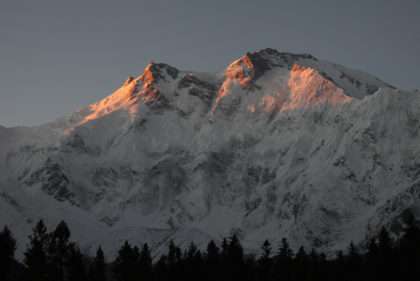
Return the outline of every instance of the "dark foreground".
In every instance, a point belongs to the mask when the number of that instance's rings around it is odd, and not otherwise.
[[[76,243],[70,241],[70,231],[65,223],[61,222],[53,231],[49,232],[42,221],[38,222],[29,238],[29,242],[22,263],[15,260],[16,243],[10,231],[6,226],[0,234],[0,281],[142,281],[165,281],[180,280],[227,281],[233,280],[246,281],[338,281],[373,280],[408,281],[420,280],[420,230],[411,218],[399,239],[392,239],[384,227],[377,238],[373,239],[366,245],[358,247],[351,242],[346,252],[339,252],[333,257],[327,258],[325,254],[313,250],[307,251],[302,247],[295,253],[289,246],[287,240],[283,239],[279,246],[275,248],[267,240],[261,247],[261,255],[245,255],[239,240],[236,235],[223,240],[220,246],[211,240],[205,251],[201,251],[192,243],[188,249],[181,249],[171,242],[165,255],[153,258],[147,243],[140,248],[124,242],[115,260],[108,260],[100,247],[95,257],[87,256],[80,251]]]

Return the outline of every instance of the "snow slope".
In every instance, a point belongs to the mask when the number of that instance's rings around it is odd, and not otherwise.
[[[420,191],[418,180],[420,173],[419,155],[420,101],[418,92],[404,92],[370,75],[318,59],[310,55],[298,55],[266,49],[245,55],[228,65],[223,75],[182,71],[163,63],[150,63],[139,77],[131,77],[110,96],[69,116],[37,128],[0,128],[0,198],[0,224],[9,224],[16,234],[21,247],[34,222],[43,217],[51,227],[61,219],[68,221],[76,238],[87,252],[100,244],[112,255],[123,240],[127,239],[135,243],[149,242],[158,255],[171,238],[181,244],[194,241],[200,245],[236,232],[249,250],[257,250],[264,239],[278,240],[286,236],[294,246],[302,245],[328,251],[344,248],[351,240],[361,243],[384,225],[389,226],[397,234],[407,212],[418,214]]]

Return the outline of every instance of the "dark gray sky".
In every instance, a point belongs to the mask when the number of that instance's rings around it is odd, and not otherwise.
[[[127,76],[140,74],[147,63],[151,60],[166,62],[181,69],[204,71],[220,71],[230,62],[246,52],[268,47],[275,48],[281,51],[306,52],[325,59],[369,72],[389,82],[406,89],[420,88],[420,0],[358,0],[346,1],[328,0],[285,1],[243,0],[167,1],[159,0],[141,1],[73,0],[69,1],[21,0],[1,0],[0,7],[0,124],[7,126],[39,124],[72,112],[111,93]]]

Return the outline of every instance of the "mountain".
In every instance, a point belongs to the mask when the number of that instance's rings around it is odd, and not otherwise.
[[[236,232],[248,250],[256,251],[265,239],[276,241],[286,236],[294,247],[301,245],[331,252],[345,247],[351,240],[361,244],[386,225],[397,236],[408,213],[420,216],[420,145],[418,141],[420,125],[420,93],[402,91],[368,74],[318,59],[310,55],[282,53],[271,48],[246,54],[228,65],[223,74],[187,72],[163,63],[150,63],[139,77],[130,77],[110,96],[75,113],[39,127],[0,128],[0,225],[7,223],[17,236],[20,248],[24,247],[34,222],[43,217],[50,227],[63,218],[68,222],[77,241],[89,252],[100,243],[108,253],[113,254],[125,238],[135,243],[149,242],[157,255],[171,238],[181,245],[194,241],[200,245]]]

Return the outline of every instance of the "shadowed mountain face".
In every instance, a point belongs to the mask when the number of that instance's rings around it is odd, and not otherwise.
[[[148,65],[141,76],[128,78],[125,83],[110,96],[71,115],[40,127],[26,128],[0,128],[0,224],[9,224],[22,244],[34,221],[41,218],[52,224],[64,218],[74,230],[76,239],[87,249],[101,244],[112,254],[118,241],[149,242],[157,253],[171,237],[180,244],[194,241],[198,244],[233,233],[238,234],[247,248],[256,250],[264,239],[278,240],[285,236],[293,244],[330,251],[345,247],[351,241],[362,242],[387,224],[398,234],[403,214],[410,212],[416,215],[420,207],[419,162],[420,97],[418,93],[402,92],[370,75],[317,59],[309,55],[298,55],[267,49],[247,54],[230,64],[223,74],[185,72],[163,63]]]

